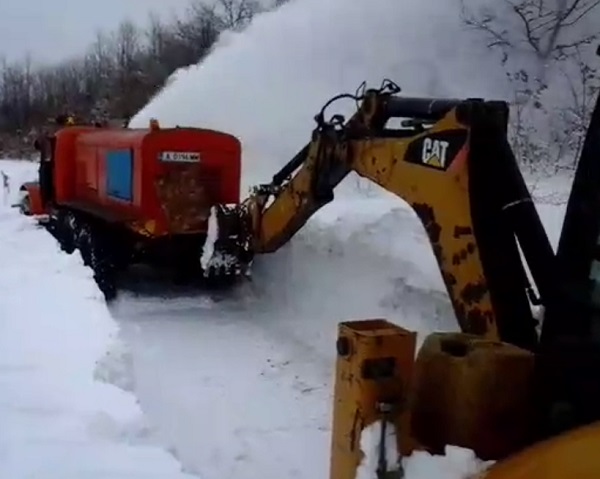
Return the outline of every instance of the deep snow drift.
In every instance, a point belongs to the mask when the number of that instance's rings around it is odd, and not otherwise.
[[[178,462],[155,443],[133,395],[107,383],[106,379],[114,380],[119,373],[120,363],[104,356],[116,340],[117,328],[92,278],[91,270],[84,267],[78,255],[68,256],[62,253],[53,238],[27,218],[6,206],[16,199],[16,186],[30,178],[33,165],[25,162],[0,161],[0,170],[10,176],[11,192],[0,199],[0,412],[3,421],[0,430],[0,477],[17,479],[36,478],[42,479],[129,478],[183,479],[192,477],[181,473]]]

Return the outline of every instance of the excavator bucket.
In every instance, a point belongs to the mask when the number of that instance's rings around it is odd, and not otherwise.
[[[207,239],[202,252],[201,261],[202,268],[206,277],[244,276],[249,274],[252,261],[251,245],[252,241],[250,230],[247,226],[249,217],[242,205],[226,205],[220,204],[213,206],[209,220]]]

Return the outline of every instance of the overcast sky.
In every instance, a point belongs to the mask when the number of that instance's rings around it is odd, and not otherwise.
[[[29,52],[35,61],[51,62],[74,55],[83,50],[95,39],[97,29],[109,30],[117,26],[121,20],[128,18],[140,24],[147,22],[149,12],[153,11],[168,19],[172,13],[183,13],[190,0],[0,0],[0,57],[16,60]]]

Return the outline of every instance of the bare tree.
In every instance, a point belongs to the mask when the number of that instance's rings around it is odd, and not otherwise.
[[[561,66],[560,71],[567,93],[567,102],[564,108],[558,110],[558,124],[556,124],[554,141],[560,148],[559,154],[569,151],[573,152],[573,158],[579,157],[583,146],[585,135],[596,100],[600,92],[600,68],[592,64],[582,51],[582,45],[577,45],[569,58],[575,68],[566,69]]]
[[[532,167],[547,166],[550,162],[554,168],[572,167],[574,159],[579,152],[599,81],[598,70],[592,66],[596,44],[600,39],[600,0],[498,0],[482,4],[481,0],[461,0],[461,14],[465,25],[482,36],[489,48],[498,52],[513,92],[513,114],[511,124],[512,142],[517,154],[524,163]]]
[[[197,62],[204,57],[219,36],[218,20],[213,8],[206,7],[204,4],[194,3],[190,5],[186,20],[178,20],[176,26],[176,35],[179,41],[181,58],[181,63],[189,65]]]
[[[499,0],[492,9],[489,5],[476,8],[461,0],[462,17],[466,25],[485,34],[489,47],[501,49],[504,61],[508,60],[509,55],[519,51],[532,53],[535,58],[540,61],[563,59],[583,45],[588,45],[596,41],[600,32],[600,18],[591,16],[599,11],[600,0]],[[583,27],[585,23],[592,23],[588,31]]]
[[[245,28],[252,20],[255,15],[261,11],[260,3],[256,0],[218,0],[216,4],[216,9],[221,19],[223,29],[238,30]]]
[[[99,121],[118,120],[133,114],[161,89],[172,73],[179,68],[200,62],[209,52],[223,30],[245,28],[259,9],[258,0],[214,0],[213,4],[192,0],[190,6],[184,17],[168,23],[160,21],[156,15],[150,15],[148,25],[144,31],[131,22],[123,21],[115,32],[99,32],[94,41],[81,57],[50,66],[37,66],[28,58],[21,62],[0,62],[0,143],[6,144],[7,135],[15,137],[16,132],[42,128],[50,120],[60,113],[73,113],[84,121]]]

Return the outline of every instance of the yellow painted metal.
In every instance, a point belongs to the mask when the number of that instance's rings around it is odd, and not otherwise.
[[[268,207],[263,208],[261,195],[253,196],[248,200],[255,234],[254,250],[258,253],[269,253],[281,247],[321,206],[315,199],[315,180],[327,164],[353,171],[396,195],[410,205],[419,217],[428,235],[462,331],[479,335],[492,340],[499,340],[499,332],[474,230],[469,191],[469,145],[466,140],[446,169],[432,168],[430,164],[425,165],[415,160],[415,151],[419,151],[420,142],[428,135],[455,133],[468,138],[472,131],[460,122],[454,109],[424,133],[405,138],[391,138],[379,137],[347,141],[331,141],[320,135],[315,135],[308,148],[307,155],[302,167],[278,194]],[[474,295],[460,294],[466,291],[477,291]]]
[[[481,460],[494,460],[506,457],[530,444],[534,437],[534,418],[535,404],[533,387],[535,360],[533,353],[510,344],[487,340],[477,336],[460,333],[433,333],[426,338],[417,356],[411,401],[411,435],[430,451],[443,454],[445,446],[451,444],[473,450]]]
[[[382,403],[393,405],[393,412],[386,419],[395,426],[398,449],[405,455],[413,449],[408,435],[410,419],[406,406],[411,383],[416,344],[416,333],[408,331],[385,320],[376,319],[340,323],[338,330],[336,373],[333,412],[330,479],[354,479],[363,456],[360,446],[361,435],[365,428],[382,419],[384,415],[378,406]]]
[[[596,422],[534,445],[494,465],[483,475],[481,479],[595,479],[600,478],[600,422]]]

